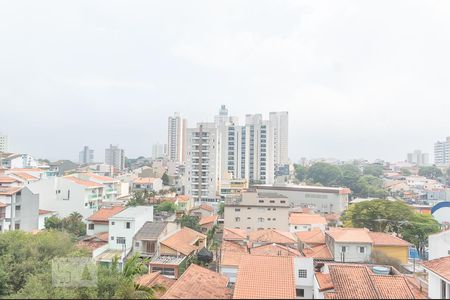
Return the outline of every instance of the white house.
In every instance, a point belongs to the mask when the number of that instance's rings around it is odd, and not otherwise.
[[[34,194],[26,187],[14,186],[16,187],[0,187],[0,232],[12,230],[17,230],[32,231],[38,229],[39,209],[38,195]]]
[[[294,274],[296,289],[296,299],[313,299],[314,274],[315,274],[314,270],[313,259],[304,257],[293,257],[294,270]]]
[[[91,181],[100,184],[104,186],[103,193],[103,202],[112,202],[116,201],[121,189],[121,184],[120,180],[105,176],[103,176],[93,173],[78,173],[71,175],[84,180]]]
[[[431,260],[443,257],[450,255],[450,229],[434,234],[433,234],[428,237],[429,249],[429,259]]]
[[[86,235],[92,236],[100,233],[109,232],[109,218],[112,217],[125,209],[125,206],[113,206],[109,207],[104,207],[100,209],[92,215],[87,218],[86,231]]]
[[[293,213],[290,213],[289,218],[289,231],[293,233],[301,231],[310,231],[315,229],[319,229],[325,232],[327,221],[323,216],[316,214]]]
[[[39,209],[39,213],[38,230],[42,230],[45,229],[45,223],[47,219],[51,217],[56,215],[56,213],[52,211],[45,210]]]
[[[18,154],[12,153],[6,156],[4,154],[1,161],[2,163],[2,167],[9,169],[18,168],[36,168],[38,165],[35,159],[31,156],[27,154]]]
[[[450,255],[443,257],[424,262],[422,264],[426,271],[428,275],[428,297],[431,299],[450,299]]]
[[[364,228],[334,228],[325,232],[325,242],[336,262],[356,262],[361,263],[370,261],[370,256],[372,252],[372,246],[373,242],[368,233],[369,231]]]
[[[150,192],[154,191],[155,192],[159,192],[162,188],[163,184],[161,178],[141,177],[139,177],[133,181],[133,185],[132,188],[133,190],[142,191],[146,190]]]

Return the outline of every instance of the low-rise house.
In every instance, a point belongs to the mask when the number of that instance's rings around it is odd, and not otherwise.
[[[431,260],[443,257],[450,255],[450,229],[448,229],[441,232],[434,234],[430,235],[428,238],[429,259]]]
[[[336,228],[325,232],[325,240],[329,250],[333,256],[335,261],[342,262],[369,262],[372,249],[372,240],[368,234],[368,230],[363,228]]]
[[[9,187],[0,187],[0,232],[12,230],[22,230],[31,232],[32,231],[38,230],[39,220],[39,203],[38,196],[32,193],[28,187],[14,186]]]
[[[150,263],[150,268],[152,272],[157,271],[161,271],[161,274],[174,278],[178,278],[185,270],[188,259],[197,254],[200,249],[204,248],[207,244],[207,237],[205,235],[186,227],[176,231],[160,242],[160,251],[159,255],[155,256]]]
[[[295,234],[298,240],[300,250],[305,249],[303,248],[313,247],[326,244],[324,231],[320,230],[314,230],[310,231],[306,231],[296,232]]]
[[[81,179],[91,181],[103,185],[104,189],[103,190],[103,202],[115,202],[120,192],[121,184],[120,180],[105,176],[104,176],[89,172],[90,173],[80,173],[72,175]]]
[[[298,247],[298,243],[295,237],[292,233],[287,232],[273,229],[268,229],[264,230],[259,230],[248,233],[249,240],[252,246],[253,247],[257,247],[263,245],[271,244],[275,243],[281,245],[288,246],[297,249]]]
[[[190,211],[194,206],[194,199],[191,197],[187,195],[179,195],[175,197],[175,202],[177,205],[178,210],[182,211],[186,213]]]
[[[119,213],[126,208],[123,206],[112,206],[110,207],[104,207],[100,209],[92,215],[85,220],[87,221],[86,228],[87,226],[86,234],[90,236],[93,235],[104,232],[109,232],[109,218]]]
[[[312,259],[306,258],[287,256],[272,256],[250,255],[243,255],[240,260],[238,273],[233,296],[234,299],[311,299],[313,294],[313,287],[314,269]]]
[[[248,235],[246,231],[241,229],[229,228],[224,228],[223,233],[223,240],[230,241],[237,241],[241,242],[247,240],[248,240]]]
[[[290,206],[287,197],[273,192],[255,192],[249,191],[243,193],[237,197],[232,197],[225,199],[224,216],[224,227],[242,229],[249,231],[273,228],[278,230],[289,231],[289,212]]]
[[[236,281],[240,260],[242,256],[249,253],[246,243],[245,245],[235,241],[231,241],[223,240],[221,247],[219,265],[220,269],[219,270],[221,274],[228,277],[230,283],[235,283]]]
[[[91,254],[96,250],[103,247],[107,247],[109,239],[109,233],[107,232],[102,232],[89,236],[87,236],[80,240],[77,244],[78,247],[88,250]]]
[[[161,272],[153,272],[141,276],[136,279],[135,282],[138,286],[142,286],[148,288],[155,288],[155,293],[154,295],[155,299],[160,299],[176,281],[167,277],[163,275],[161,275]]]
[[[316,261],[333,261],[334,258],[326,244],[322,244],[324,245],[308,246],[302,249],[302,254],[306,257],[312,258]]]
[[[23,172],[8,172],[8,175],[13,178],[19,181],[21,185],[26,185],[40,180],[40,178],[30,174],[31,173]]]
[[[190,215],[196,216],[200,218],[201,218],[214,215],[214,208],[211,206],[205,203],[201,203],[200,205],[195,207],[190,210]]]
[[[428,261],[422,263],[422,265],[425,269],[428,275],[428,297],[431,299],[450,299],[450,255],[443,257],[439,258]]]
[[[294,213],[290,213],[289,218],[289,232],[310,231],[315,229],[326,230],[327,220],[323,216],[316,214]]]
[[[227,287],[228,283],[228,278],[205,268],[192,264],[191,264],[184,274],[169,288],[162,298],[163,299],[232,299],[232,291]]]
[[[139,177],[133,181],[132,190],[135,191],[143,191],[145,190],[149,192],[158,192],[162,189],[163,185],[161,178],[143,177]]]
[[[2,159],[0,160],[2,164],[1,168],[2,167],[7,169],[20,168],[36,168],[38,165],[36,160],[31,156],[27,154],[7,153],[1,153]]]
[[[368,234],[372,241],[372,253],[378,252],[386,256],[393,258],[397,260],[402,264],[408,264],[409,250],[412,244],[399,238],[389,234],[378,232],[370,232],[369,230]]]
[[[39,212],[38,228],[36,229],[41,230],[45,229],[45,223],[49,217],[56,216],[56,212],[52,211],[39,209],[38,214]]]
[[[69,160],[58,160],[58,161],[50,163],[49,173],[54,176],[62,176],[66,175],[67,172],[76,170],[77,169],[79,165]]]
[[[212,216],[207,216],[203,217],[199,220],[199,224],[203,233],[205,233],[209,230],[211,230],[216,224],[217,226],[218,216],[219,215],[210,215]]]
[[[314,299],[426,299],[426,294],[422,291],[418,282],[412,277],[400,274],[398,271],[391,267],[359,265],[355,264],[338,264],[330,263],[323,266],[320,272],[315,273],[314,280]]]
[[[133,239],[134,243],[134,251],[139,252],[142,257],[152,257],[156,256],[160,254],[160,242],[173,232],[178,229],[178,224],[171,222],[146,222],[139,230],[136,234]]]
[[[21,182],[17,179],[10,176],[4,175],[0,175],[0,187],[6,188],[7,187],[19,186]]]

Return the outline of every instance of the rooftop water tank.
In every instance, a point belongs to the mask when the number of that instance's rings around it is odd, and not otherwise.
[[[373,272],[378,275],[389,275],[390,273],[390,268],[386,267],[379,266],[375,266],[374,268],[373,266]]]

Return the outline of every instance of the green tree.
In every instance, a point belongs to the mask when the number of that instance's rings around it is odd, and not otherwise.
[[[162,176],[161,178],[163,183],[163,185],[168,186],[169,184],[169,177],[166,171]]]
[[[383,187],[383,182],[381,179],[371,175],[365,175],[360,177],[357,182],[354,188],[354,192],[356,196],[362,197],[387,198],[388,193]]]
[[[142,191],[137,191],[133,192],[132,196],[128,203],[127,202],[127,206],[144,206],[149,205],[148,198],[149,200],[150,195],[148,191],[146,190]]]
[[[360,170],[357,166],[350,164],[344,164],[339,167],[341,171],[342,175],[339,185],[344,186],[349,188],[353,191],[357,188],[357,183],[362,174]]]
[[[312,165],[308,170],[307,175],[308,179],[321,184],[324,186],[337,186],[341,182],[342,176],[341,170],[336,166],[326,163],[320,162]]]
[[[376,164],[369,164],[364,167],[363,172],[364,175],[369,175],[377,177],[381,177],[383,175],[383,171],[384,169],[382,165]]]
[[[190,228],[199,232],[201,231],[201,228],[199,224],[199,218],[196,216],[183,215],[179,220],[181,227],[186,227]]]
[[[401,175],[405,176],[409,176],[412,175],[411,171],[407,168],[402,168],[400,169]]]
[[[224,202],[220,202],[219,205],[218,210],[217,212],[219,216],[223,217],[224,213],[225,204]]]
[[[62,230],[63,226],[63,224],[62,219],[59,218],[55,216],[51,216],[45,220],[45,224],[44,225],[46,229]]]
[[[435,166],[423,166],[425,167],[420,167],[419,170],[418,174],[421,176],[423,176],[429,179],[436,179],[444,176],[441,170]]]
[[[163,212],[161,211],[170,212],[175,212],[177,208],[176,204],[173,203],[169,201],[164,201],[156,206],[155,209],[156,212]]]
[[[417,249],[423,258],[428,241],[428,236],[432,234],[440,231],[440,226],[438,222],[434,219],[432,215],[427,215],[423,214],[415,213],[401,229],[401,234],[404,239],[414,244]]]
[[[76,236],[77,237],[86,235],[86,226],[83,221],[83,216],[77,212],[73,212],[67,217],[62,219],[55,216],[48,218],[45,222],[45,228],[50,229],[62,231],[66,231]]]
[[[295,170],[295,177],[300,181],[304,181],[307,177],[308,172],[308,168],[304,166],[296,164],[295,166],[294,164]]]

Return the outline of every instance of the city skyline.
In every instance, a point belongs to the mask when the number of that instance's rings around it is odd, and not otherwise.
[[[390,2],[348,1],[345,6],[337,2],[289,1],[277,6],[268,1],[260,1],[257,7],[251,3],[196,3],[136,2],[128,3],[112,2],[107,6],[98,3],[24,2],[2,3],[0,17],[4,25],[0,29],[4,42],[0,50],[0,77],[3,83],[0,91],[3,113],[0,130],[9,136],[11,151],[24,152],[54,160],[64,158],[76,159],[80,146],[89,145],[99,154],[110,143],[123,145],[129,157],[151,154],[152,144],[163,143],[167,137],[167,117],[179,110],[193,127],[198,122],[211,121],[221,104],[226,104],[232,114],[242,118],[248,113],[261,113],[266,116],[270,111],[290,111],[289,156],[294,162],[302,157],[321,157],[383,159],[393,161],[401,160],[413,148],[432,154],[434,141],[448,135],[448,119],[450,87],[446,84],[450,67],[449,21],[450,4],[446,2],[426,3],[406,1]]]

